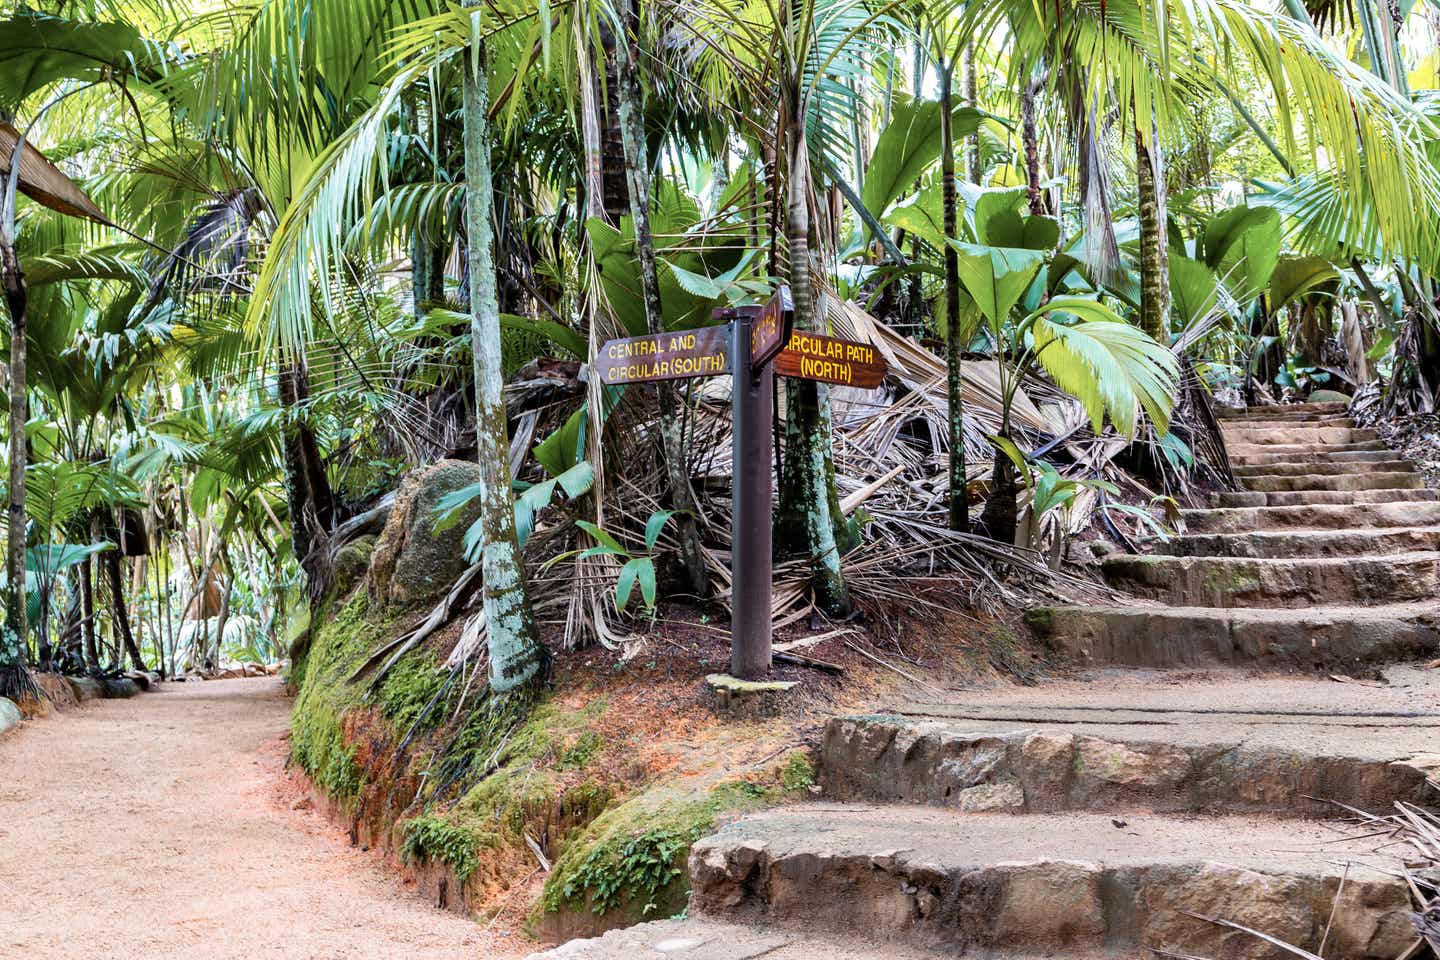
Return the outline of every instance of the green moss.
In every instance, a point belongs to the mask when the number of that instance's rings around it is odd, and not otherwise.
[[[766,808],[803,796],[814,781],[814,768],[806,753],[797,750],[782,763],[776,775],[729,778],[705,789],[654,788],[607,810],[593,821],[556,861],[531,923],[543,923],[543,915],[565,911],[586,911],[598,914],[618,913],[627,920],[669,916],[683,908],[690,890],[684,865],[692,843],[713,831],[720,817]]]
[[[453,872],[461,885],[465,884],[480,864],[483,850],[498,846],[500,840],[494,834],[480,831],[437,815],[427,814],[403,822],[401,829],[403,838],[401,851],[409,861],[427,863],[438,862],[446,864]]]
[[[382,711],[400,733],[407,732],[440,692],[445,683],[446,675],[438,670],[434,658],[428,651],[420,650],[405,657],[388,672],[379,687],[377,699]],[[426,727],[432,727],[448,713],[444,704],[437,704],[426,719]]]
[[[353,749],[345,745],[342,723],[345,713],[359,704],[364,685],[345,682],[382,637],[389,625],[383,620],[368,620],[369,604],[363,592],[350,599],[333,617],[321,616],[315,620],[323,625],[316,630],[302,667],[296,670],[298,693],[291,719],[292,758],[324,792],[345,804],[357,798],[363,785],[363,774],[356,763]]]
[[[788,793],[798,793],[807,792],[816,782],[816,769],[809,756],[802,752],[795,752],[781,770],[780,781],[783,790]]]
[[[561,769],[581,769],[586,768],[604,746],[604,739],[595,730],[587,730],[566,750],[561,758],[560,765]]]

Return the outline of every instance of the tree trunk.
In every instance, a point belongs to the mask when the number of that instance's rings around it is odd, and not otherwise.
[[[282,437],[282,454],[294,552],[306,575],[312,602],[318,601],[328,589],[330,578],[328,535],[334,524],[335,502],[314,432],[305,420],[304,404],[309,398],[309,385],[303,357],[282,357],[278,378],[279,399],[287,414]]]
[[[791,379],[787,388],[788,404],[786,431],[785,478],[779,515],[792,521],[785,538],[793,542],[797,538],[810,559],[817,606],[831,616],[846,616],[850,610],[850,599],[842,570],[835,524],[843,524],[834,483],[831,445],[828,388],[814,380]],[[795,91],[788,91],[786,217],[789,274],[795,330],[820,332],[810,271],[809,236],[810,227],[808,147]]]
[[[1149,144],[1138,125],[1134,133],[1137,176],[1138,211],[1140,228],[1140,278],[1141,294],[1140,327],[1159,343],[1166,346],[1170,344],[1169,319],[1170,298],[1168,274],[1168,242],[1165,215],[1162,149],[1153,129]]]
[[[1030,215],[1035,216],[1044,215],[1046,209],[1040,182],[1037,129],[1035,113],[1037,95],[1041,86],[1038,75],[1032,75],[1023,89],[1021,103],[1022,135],[1022,145],[1026,174],[1027,191]]]
[[[133,637],[124,595],[123,580],[120,567],[120,557],[117,550],[109,550],[100,555],[103,557],[102,564],[106,570],[112,601],[112,615],[122,643],[134,669],[138,671],[146,671],[146,666]]]
[[[644,126],[643,92],[639,74],[640,15],[637,0],[625,0],[624,31],[617,44],[619,64],[619,104],[630,212],[634,227],[648,333],[664,333],[664,323],[655,250],[649,222],[651,187]],[[684,447],[683,425],[674,384],[662,380],[657,385],[662,451],[671,504],[676,509],[682,559],[690,592],[700,598],[708,594],[708,578],[696,523],[699,513],[690,483]]]
[[[974,108],[978,106],[975,45],[972,41],[964,49],[962,60],[962,94],[964,105]],[[980,141],[978,132],[967,138],[967,182],[978,185],[981,181],[982,175],[980,155]]]
[[[964,531],[969,529],[968,483],[963,422],[963,353],[965,345],[962,341],[959,316],[960,290],[957,251],[947,243],[944,249],[946,359],[947,365],[948,451],[948,517],[951,530]],[[958,239],[957,192],[952,122],[953,105],[952,98],[953,62],[947,62],[940,69],[942,210],[945,235],[950,239]]]
[[[509,467],[507,421],[503,394],[497,281],[493,257],[491,139],[487,116],[489,107],[488,70],[483,40],[473,41],[463,73],[464,153],[466,180],[466,213],[476,405],[476,432],[481,488],[483,599],[488,636],[490,688],[502,695],[534,683],[543,660],[538,630],[526,588],[526,578],[516,532]]]
[[[25,426],[27,415],[26,371],[27,365],[27,289],[16,252],[8,237],[0,237],[0,277],[11,321],[9,378],[10,382],[7,565],[8,584],[3,631],[0,635],[0,695],[12,699],[35,699],[40,695],[28,666],[25,573],[26,524],[24,479],[27,460]],[[6,191],[0,189],[0,202]]]
[[[84,647],[87,667],[100,668],[101,660],[96,637],[96,618],[94,588],[95,578],[95,565],[91,557],[86,557],[81,563],[81,590],[82,594]],[[98,541],[98,522],[92,517],[90,524],[92,542]]]
[[[1007,455],[996,449],[993,464],[990,489],[979,522],[980,529],[991,539],[1007,545],[1015,544],[1018,515],[1017,497],[1018,491],[1014,466]],[[1008,435],[1008,431],[1002,429],[1002,435]]]
[[[602,19],[598,30],[604,57],[601,96],[601,137],[600,170],[602,193],[602,204],[606,221],[618,226],[622,217],[631,211],[624,148],[623,124],[620,113],[620,84],[619,43],[609,24]]]

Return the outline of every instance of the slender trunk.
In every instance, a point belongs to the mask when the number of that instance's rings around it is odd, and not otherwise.
[[[1030,215],[1036,216],[1043,215],[1045,211],[1044,197],[1040,184],[1040,173],[1036,117],[1036,98],[1040,88],[1038,73],[1032,76],[1023,88],[1021,101],[1022,141]]]
[[[81,583],[84,649],[87,667],[98,669],[100,665],[100,658],[96,638],[94,593],[93,588],[94,565],[88,556],[81,564]]]
[[[946,359],[947,367],[948,444],[948,517],[951,530],[964,531],[969,528],[968,485],[963,418],[963,344],[960,327],[960,288],[957,251],[947,243],[944,250]],[[953,62],[947,62],[940,69],[941,159],[943,226],[947,239],[958,239],[957,191],[952,122],[952,98]]]
[[[234,574],[229,562],[228,551],[222,546],[220,553],[226,568],[226,578],[220,580],[221,604],[217,622],[214,643],[214,662],[218,668],[222,660],[223,651],[224,633],[230,614],[230,597]]]
[[[1137,176],[1138,213],[1140,230],[1140,327],[1162,345],[1169,345],[1169,321],[1168,242],[1164,211],[1161,147],[1153,132],[1149,144],[1138,125],[1134,133]]]
[[[146,671],[146,666],[133,637],[124,595],[123,580],[119,553],[115,550],[109,550],[102,554],[102,564],[106,571],[112,600],[112,615],[121,641],[134,669],[138,671]]]
[[[974,108],[978,105],[975,44],[971,42],[964,48],[962,70],[962,94],[964,105]],[[980,153],[980,141],[978,132],[967,138],[967,180],[973,184],[980,184],[982,176]]]
[[[785,499],[778,514],[798,522],[797,533],[810,560],[817,605],[830,616],[844,616],[850,611],[850,600],[842,569],[835,524],[843,524],[834,483],[830,430],[828,388],[813,380],[793,379],[789,382],[785,460]],[[820,332],[810,271],[809,235],[810,229],[808,146],[794,91],[790,91],[788,134],[786,209],[787,243],[795,330]]]
[[[305,420],[304,405],[310,398],[308,378],[303,357],[282,357],[278,378],[279,399],[287,414],[282,439],[282,455],[288,504],[291,512],[292,540],[295,554],[306,575],[312,602],[316,602],[328,591],[331,575],[327,535],[334,525],[335,502],[313,430]]]
[[[464,147],[469,274],[471,279],[471,313],[476,399],[476,436],[481,486],[482,562],[486,627],[488,632],[490,689],[502,695],[533,683],[540,671],[542,654],[536,622],[526,588],[525,572],[516,534],[513,498],[510,481],[506,411],[503,396],[497,280],[493,257],[491,139],[487,117],[489,106],[488,71],[483,40],[473,41],[463,80]]]
[[[25,425],[27,414],[27,289],[16,251],[7,238],[0,238],[0,277],[11,321],[9,380],[10,401],[8,450],[9,456],[8,493],[7,590],[3,631],[0,635],[0,696],[29,699],[40,695],[28,668],[25,573],[26,524],[24,479],[27,460]]]
[[[649,162],[644,129],[643,92],[638,72],[640,19],[638,0],[626,0],[623,34],[617,43],[619,66],[619,104],[630,212],[633,221],[648,333],[659,334],[665,331],[655,250],[649,222],[650,188]],[[708,579],[696,521],[699,513],[690,484],[683,441],[683,425],[674,384],[663,381],[656,384],[664,462],[671,502],[677,514],[682,559],[689,589],[697,598],[708,594]]]
[[[630,208],[627,173],[625,165],[623,123],[620,115],[619,66],[618,41],[609,25],[602,22],[599,28],[601,44],[604,55],[601,96],[602,114],[600,166],[603,211],[608,222],[617,225]]]

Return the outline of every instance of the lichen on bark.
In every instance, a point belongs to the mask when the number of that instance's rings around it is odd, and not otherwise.
[[[483,598],[489,649],[490,689],[502,695],[533,682],[538,675],[542,657],[537,626],[527,592],[523,564],[518,547],[509,465],[507,423],[503,392],[498,293],[493,254],[491,147],[488,77],[484,40],[474,40],[464,71],[463,89],[467,248],[471,293],[470,304],[476,404],[476,441],[480,466]]]

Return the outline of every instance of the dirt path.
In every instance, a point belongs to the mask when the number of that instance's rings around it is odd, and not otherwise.
[[[343,832],[303,802],[284,770],[289,704],[276,679],[255,679],[169,685],[130,701],[101,701],[32,725],[0,741],[0,955],[45,960],[61,958],[197,958],[390,960],[522,957],[531,946],[422,903],[376,855],[350,847]]]

